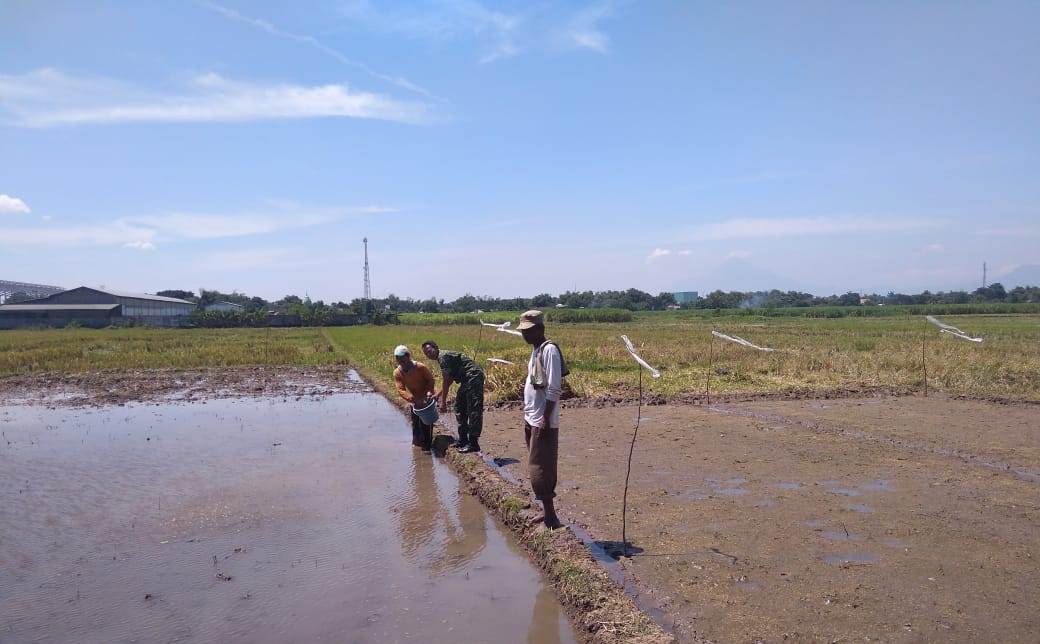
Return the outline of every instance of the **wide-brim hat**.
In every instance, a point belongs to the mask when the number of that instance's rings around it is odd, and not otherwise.
[[[540,326],[544,326],[544,313],[539,310],[530,310],[520,315],[520,322],[517,327],[518,330],[524,330]]]

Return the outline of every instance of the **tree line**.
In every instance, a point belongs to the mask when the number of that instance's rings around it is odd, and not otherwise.
[[[637,311],[663,310],[676,307],[702,309],[805,307],[822,306],[857,306],[911,304],[1012,303],[1040,303],[1040,286],[1017,287],[1008,290],[998,282],[972,291],[925,291],[915,294],[890,292],[886,294],[849,292],[839,295],[818,296],[805,292],[776,290],[747,292],[716,290],[694,301],[678,305],[672,293],[662,292],[656,295],[637,289],[598,291],[568,291],[556,296],[544,293],[531,297],[500,298],[467,294],[450,301],[433,297],[425,299],[401,298],[393,294],[367,301],[359,298],[346,302],[340,301],[328,303],[305,296],[289,295],[273,301],[236,292],[226,293],[215,290],[200,289],[198,294],[185,290],[164,290],[155,294],[188,300],[203,306],[220,302],[229,302],[241,305],[245,312],[253,313],[297,315],[307,319],[350,313],[369,316],[386,312],[403,313],[424,313],[494,311],[513,311],[561,306],[569,308],[610,308]]]

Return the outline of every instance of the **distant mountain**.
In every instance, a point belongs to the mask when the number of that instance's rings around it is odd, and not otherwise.
[[[1016,286],[1035,286],[1040,285],[1040,265],[1023,265],[1004,275],[992,277],[990,281],[1001,283],[1006,289],[1010,289]]]

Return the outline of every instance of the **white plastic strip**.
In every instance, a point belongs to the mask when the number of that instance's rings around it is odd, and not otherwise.
[[[757,350],[765,352],[773,352],[774,349],[766,347],[762,347],[754,344],[742,338],[735,336],[730,336],[714,330],[713,329],[712,334],[717,337],[732,342]]]
[[[484,326],[499,329],[505,329],[511,327],[511,321],[507,321],[500,324],[483,322],[485,321],[480,320],[480,324]]]
[[[931,315],[927,315],[926,318],[927,321],[939,327],[944,330],[961,334],[964,334],[964,332],[958,328],[943,322]]]
[[[627,335],[621,335],[621,337],[633,359],[640,365],[649,371],[652,377],[656,379],[660,377],[660,372],[651,366],[642,358],[637,354],[633,345]]]
[[[496,328],[497,331],[518,336],[522,337],[522,333],[519,331],[517,331],[500,326]]]
[[[496,358],[487,358],[487,361],[494,364],[513,365],[516,363],[504,359]]]
[[[968,341],[978,343],[984,342],[982,338],[975,338],[971,337],[966,334],[953,331],[944,328],[940,330],[940,333],[946,333],[955,337]]]

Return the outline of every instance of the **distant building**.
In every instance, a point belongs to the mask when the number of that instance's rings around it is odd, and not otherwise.
[[[230,312],[234,313],[243,311],[245,309],[242,305],[230,302],[222,301],[224,302],[217,302],[205,305],[204,310],[208,312],[211,311]]]
[[[194,303],[180,299],[146,294],[78,287],[42,298],[16,304],[0,306],[0,328],[15,328],[23,326],[66,326],[70,324],[79,324],[85,326],[107,326],[125,320],[156,326],[180,326],[197,307]]]
[[[698,301],[700,298],[697,291],[688,291],[684,292],[675,292],[672,294],[677,304],[681,305]]]

